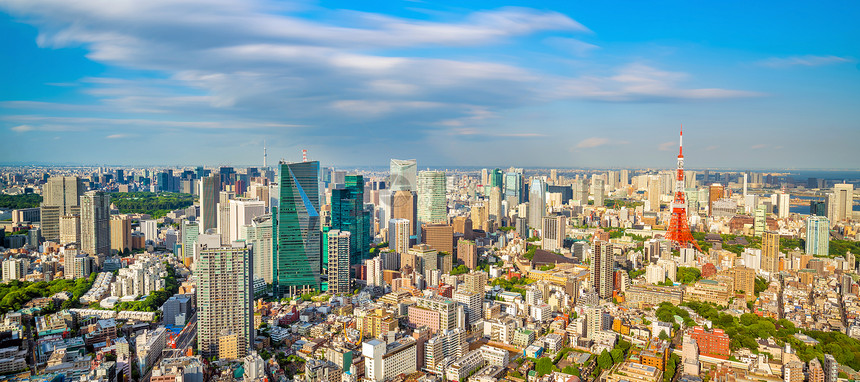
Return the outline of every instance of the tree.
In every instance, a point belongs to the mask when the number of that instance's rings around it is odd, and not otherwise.
[[[572,365],[569,365],[564,368],[563,368],[561,372],[567,374],[578,376],[580,375],[579,368]]]
[[[549,357],[544,356],[538,359],[535,365],[535,371],[539,377],[548,374],[553,371],[555,367],[552,361]]]
[[[624,351],[620,349],[616,348],[617,349],[613,349],[610,353],[612,360],[614,364],[618,364],[624,360]]]
[[[613,363],[610,353],[605,350],[603,350],[597,359],[597,364],[600,369],[607,369],[611,367]]]

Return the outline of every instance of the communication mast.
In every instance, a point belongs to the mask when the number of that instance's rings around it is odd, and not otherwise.
[[[701,249],[693,238],[690,231],[687,216],[687,208],[685,192],[684,158],[683,153],[683,131],[681,129],[679,143],[679,154],[677,158],[677,162],[676,177],[674,191],[674,199],[671,207],[672,213],[666,239],[674,242],[680,248],[689,248],[691,244],[701,252]]]

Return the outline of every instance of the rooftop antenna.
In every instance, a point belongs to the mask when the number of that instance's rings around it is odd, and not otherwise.
[[[308,150],[304,149],[302,151],[302,158],[303,162],[307,162],[308,161],[307,156],[307,151]]]

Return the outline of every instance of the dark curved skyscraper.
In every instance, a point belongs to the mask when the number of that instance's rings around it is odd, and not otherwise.
[[[276,225],[277,248],[275,265],[274,290],[277,296],[292,295],[320,288],[321,250],[320,245],[321,241],[319,207],[319,177],[320,169],[318,161],[293,163],[281,163],[278,180],[279,188],[279,201]]]

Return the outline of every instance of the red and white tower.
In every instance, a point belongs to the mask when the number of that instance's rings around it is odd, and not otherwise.
[[[670,220],[669,229],[666,235],[666,239],[671,240],[681,248],[689,248],[691,244],[701,251],[697,243],[693,238],[690,232],[687,216],[687,208],[685,192],[684,158],[683,153],[683,130],[680,131],[679,154],[677,158],[677,170],[674,191],[674,199],[672,205],[672,215]]]

